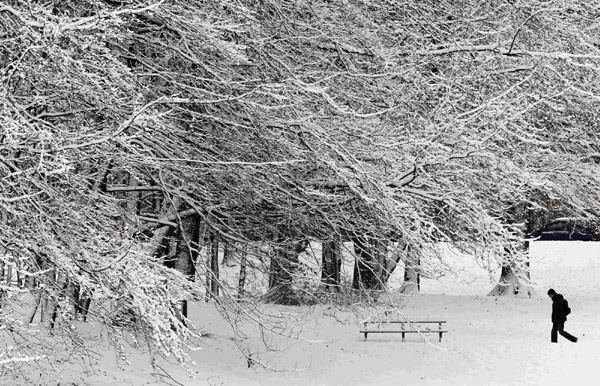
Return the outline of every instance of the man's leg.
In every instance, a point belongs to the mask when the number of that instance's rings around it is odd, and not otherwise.
[[[567,339],[572,342],[577,342],[578,339],[570,334],[568,332],[564,331],[564,323],[561,323],[558,329],[558,331],[560,334],[561,335]]]
[[[553,323],[553,325],[551,333],[551,342],[553,343],[557,343],[557,334],[558,328],[557,323]]]

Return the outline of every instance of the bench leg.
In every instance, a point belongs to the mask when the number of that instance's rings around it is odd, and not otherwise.
[[[406,333],[402,332],[402,342],[405,342],[405,334]]]
[[[364,341],[368,340],[367,339],[367,334],[365,331],[364,336]]]
[[[442,338],[442,334],[444,333],[440,332],[439,333],[439,342],[441,342]]]

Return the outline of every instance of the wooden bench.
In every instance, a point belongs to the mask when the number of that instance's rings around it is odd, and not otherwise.
[[[403,343],[405,340],[405,334],[410,333],[416,333],[420,334],[425,333],[438,333],[440,343],[442,338],[442,334],[449,331],[442,329],[442,325],[447,321],[423,320],[416,320],[412,321],[365,321],[363,330],[359,332],[364,334],[364,339],[366,342],[368,333],[401,333]],[[426,324],[438,324],[438,329],[423,328],[425,329],[415,328],[419,325],[423,325]],[[384,329],[391,324],[400,324],[400,329]],[[378,329],[369,329],[368,326],[373,324],[377,325]]]

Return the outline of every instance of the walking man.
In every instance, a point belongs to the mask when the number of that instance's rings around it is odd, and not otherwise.
[[[570,308],[567,312],[568,304],[561,294],[557,294],[554,289],[549,289],[548,294],[553,301],[552,310],[552,319],[553,327],[551,333],[551,343],[557,343],[557,332],[564,337],[574,343],[579,340],[564,330],[564,325],[567,319],[567,315],[570,311]]]

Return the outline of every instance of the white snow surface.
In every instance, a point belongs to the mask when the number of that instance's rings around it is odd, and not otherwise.
[[[597,385],[600,359],[600,243],[584,242],[533,242],[530,250],[532,279],[536,293],[533,298],[495,297],[485,296],[495,286],[487,270],[481,267],[472,257],[448,253],[443,259],[454,267],[454,272],[435,280],[423,280],[420,294],[413,296],[392,295],[402,315],[412,318],[445,319],[447,332],[439,344],[436,333],[422,336],[409,335],[404,343],[399,334],[371,334],[366,342],[359,332],[361,319],[369,313],[364,309],[325,306],[309,307],[276,307],[280,311],[289,313],[295,331],[308,340],[289,340],[275,337],[272,342],[279,351],[261,350],[255,357],[282,371],[271,372],[258,367],[248,368],[246,359],[241,355],[234,343],[232,330],[209,303],[195,304],[190,311],[190,316],[199,327],[210,334],[202,340],[202,349],[190,354],[195,362],[193,378],[177,365],[166,363],[161,364],[174,380],[153,377],[147,352],[143,349],[132,354],[129,366],[119,367],[108,347],[99,343],[95,349],[102,356],[93,360],[94,366],[85,369],[78,365],[67,365],[60,376],[46,376],[36,380],[36,374],[29,374],[34,382],[22,384],[135,386],[172,384],[237,386],[336,385]],[[566,297],[573,311],[564,329],[581,339],[575,345],[559,336],[558,344],[550,344],[551,302],[546,293],[550,286]],[[261,340],[259,329],[247,329],[248,337],[240,343],[250,347]],[[403,273],[399,270],[394,280]],[[88,323],[90,329],[98,327]]]

